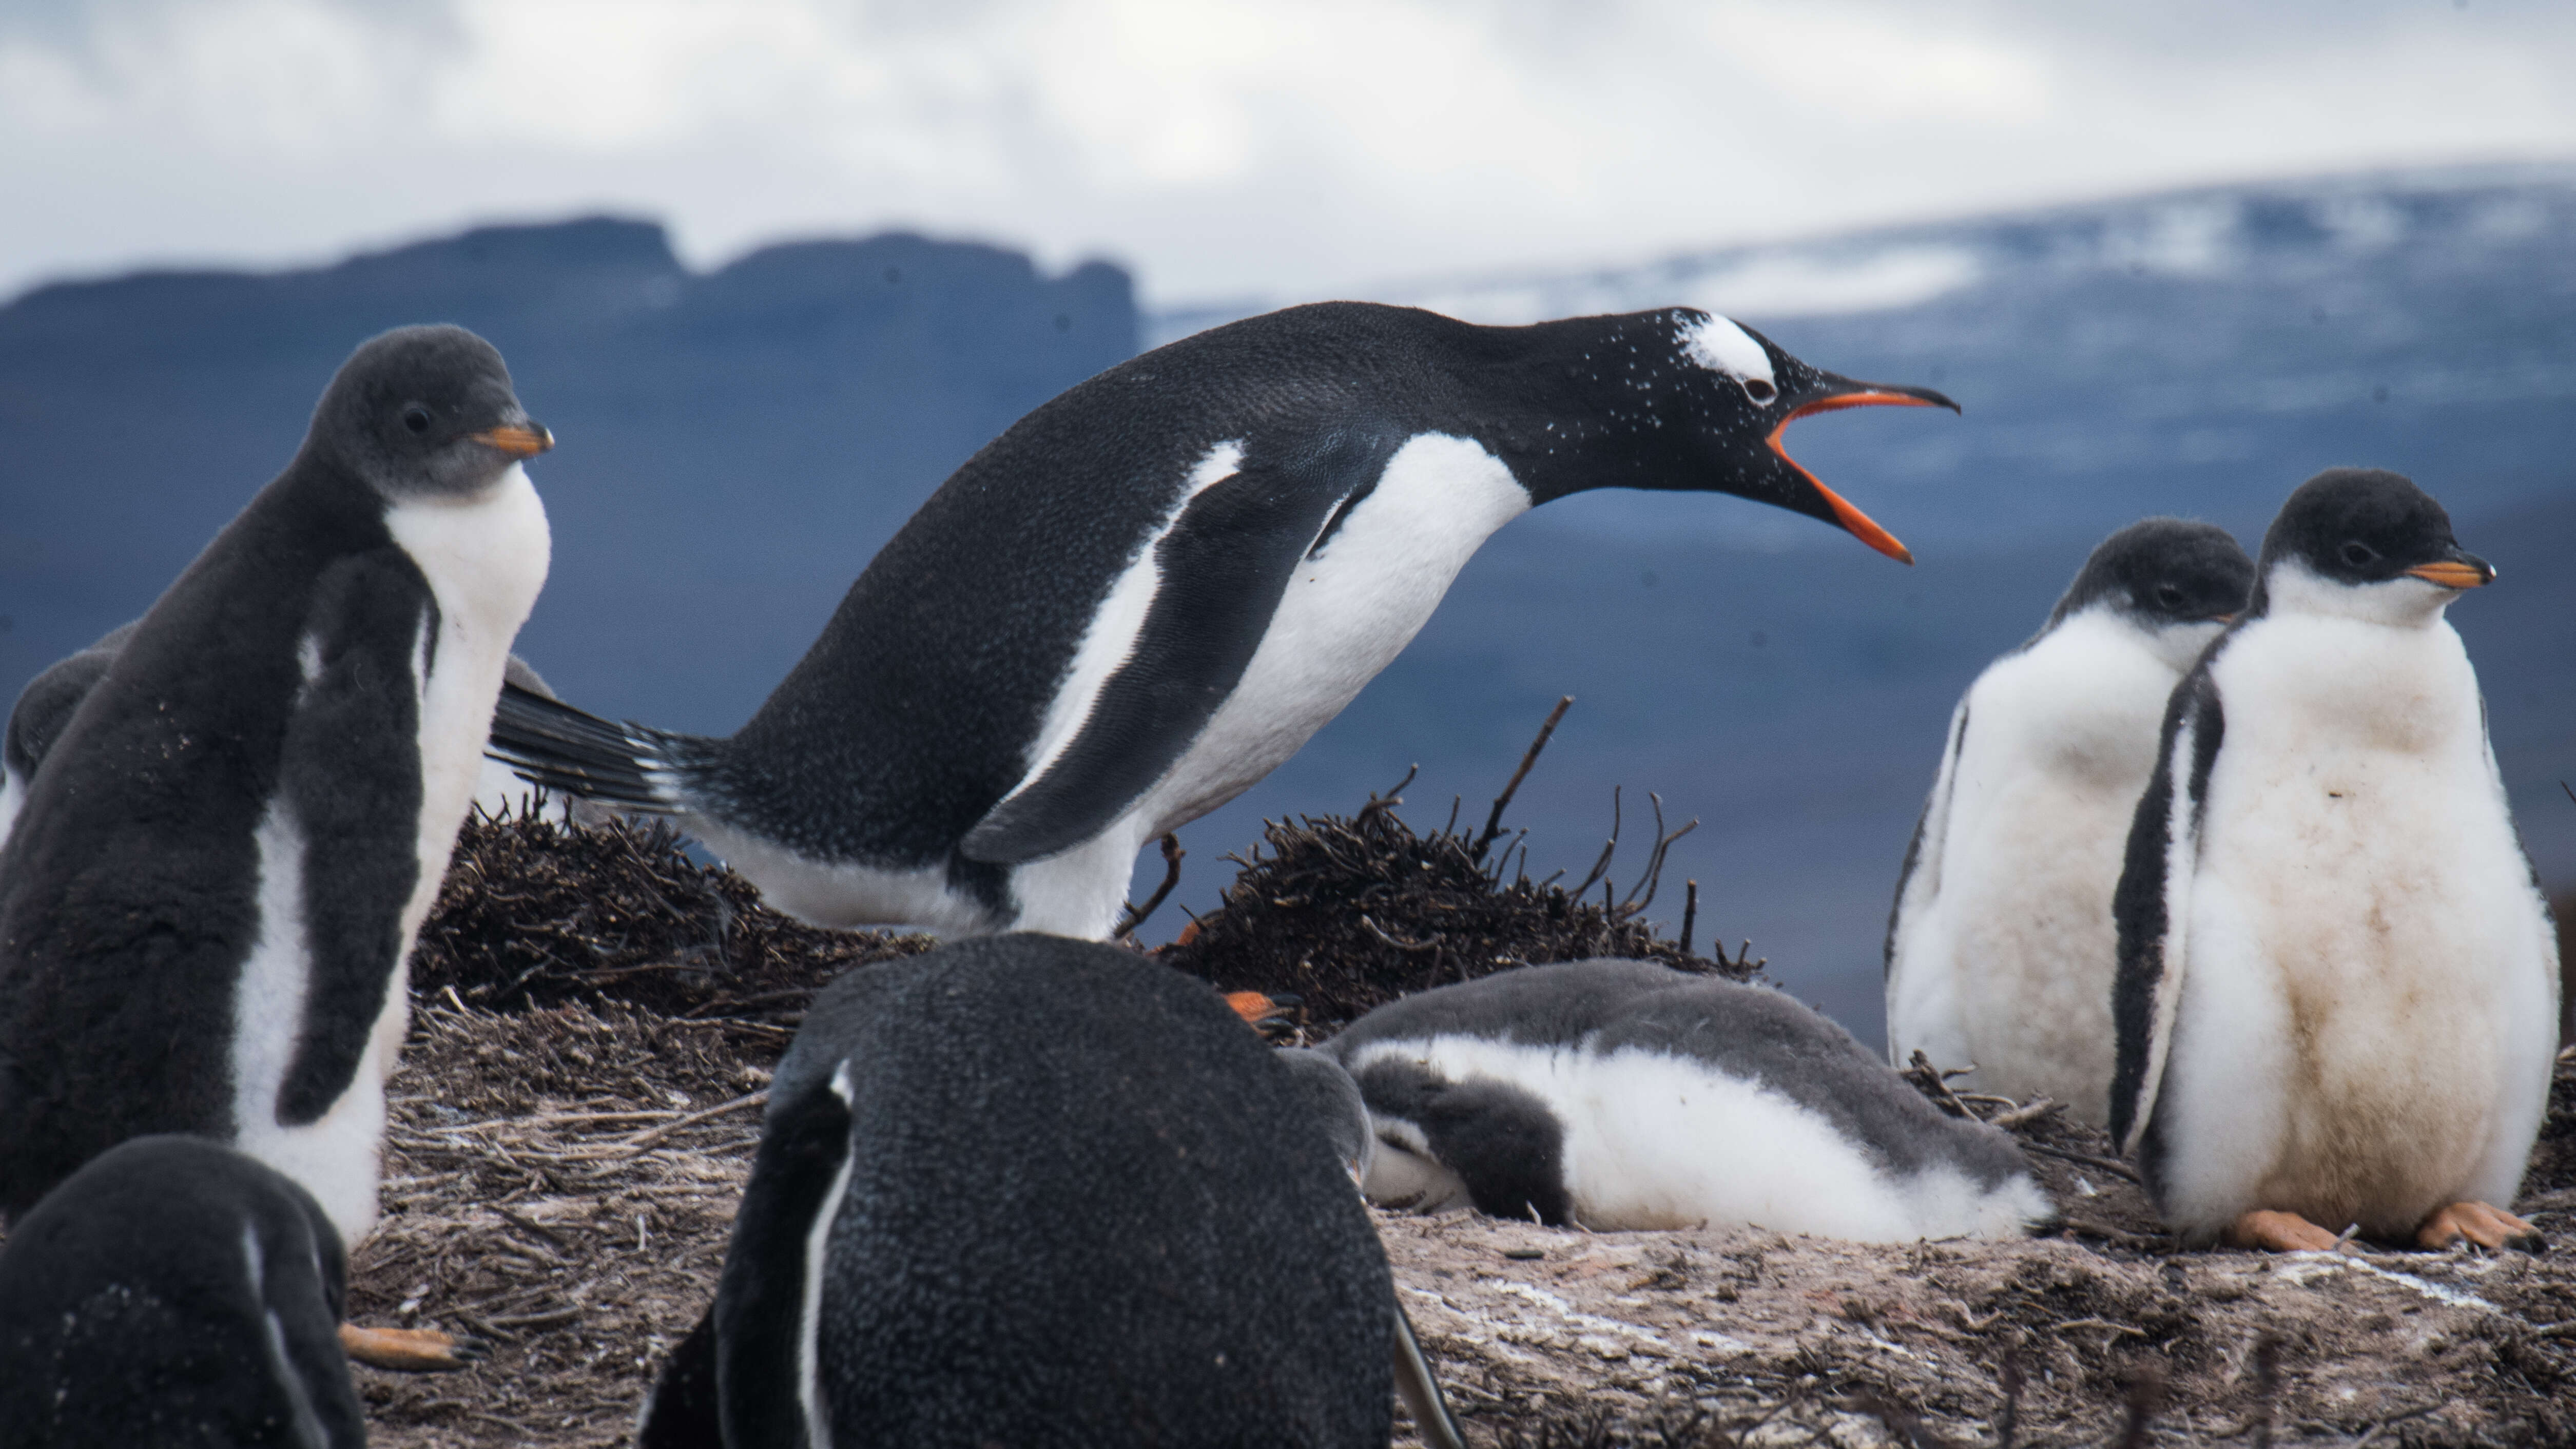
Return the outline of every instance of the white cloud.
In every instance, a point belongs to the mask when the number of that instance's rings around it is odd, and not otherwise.
[[[58,0],[0,14],[0,193],[13,199],[0,239],[0,286],[169,258],[280,263],[499,216],[552,216],[601,207],[668,218],[692,258],[713,261],[768,239],[905,225],[1029,246],[1054,265],[1103,254],[1131,263],[1156,297],[1322,295],[1412,278],[1502,273],[2209,179],[2451,159],[2576,154],[2576,10],[2488,0],[2467,8],[2395,3],[2145,6],[1977,0],[1931,8],[1895,0],[1376,0],[951,0],[950,4],[780,0],[408,0]],[[2188,265],[2191,237],[2141,238],[2161,263]]]

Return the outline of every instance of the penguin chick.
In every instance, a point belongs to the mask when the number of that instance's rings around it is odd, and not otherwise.
[[[1998,1129],[1946,1116],[1828,1019],[1775,991],[1631,960],[1606,959],[1519,968],[1413,995],[1370,1011],[1325,1046],[1358,1080],[1379,1142],[1365,1190],[1373,1202],[1428,1211],[1469,1204],[1488,1214],[1605,1230],[1740,1224],[1868,1241],[2020,1234],[2055,1215],[2016,1147]]]
[[[2154,765],[2160,722],[2172,687],[2248,598],[2254,565],[2232,537],[2216,526],[2156,517],[2119,529],[2094,550],[2037,635],[1983,670],[1953,713],[1944,758],[1907,852],[1890,919],[1885,955],[1889,1061],[1902,1065],[1918,1049],[1943,1068],[1975,1068],[1966,1083],[2017,1100],[2046,1094],[2097,1127],[2106,1121],[2113,1048],[2110,1002],[2117,945],[2110,904],[2134,807]]]
[[[1106,945],[1033,935],[970,940],[844,975],[818,996],[773,1080],[762,1136],[709,1317],[669,1362],[640,1430],[643,1445],[775,1446],[874,1443],[938,1446],[1102,1444],[1386,1445],[1400,1334],[1391,1278],[1373,1228],[1294,1075],[1205,985]]]
[[[35,770],[0,861],[0,1210],[19,1215],[89,1159],[133,1135],[185,1131],[234,1146],[298,1181],[353,1243],[373,1226],[383,1091],[406,1027],[406,956],[435,895],[471,796],[511,641],[545,578],[549,542],[543,509],[520,463],[552,443],[520,405],[498,352],[459,327],[409,327],[362,344],[325,390],[301,448],[137,623]]]
[[[1238,796],[1293,753],[1401,651],[1485,538],[1536,504],[1602,486],[1727,493],[1826,520],[1899,559],[1904,546],[1784,455],[1779,437],[1798,416],[1863,405],[1952,406],[1936,391],[1857,382],[1812,368],[1746,327],[1689,308],[1487,328],[1408,308],[1336,302],[1288,309],[1208,330],[1132,359],[1062,394],[1017,423],[947,480],[865,569],[816,644],[741,731],[721,739],[622,726],[510,692],[494,725],[498,748],[550,788],[674,816],[783,911],[827,927],[903,922],[961,934],[1026,929],[1099,939],[1114,929],[1139,847]]]
[[[2110,1127],[2139,1160],[2164,1220],[2188,1238],[2276,1248],[2330,1247],[2347,1223],[2379,1239],[2536,1243],[2533,1228],[2498,1205],[2510,1204],[2544,1111],[2556,1045],[2558,964],[2556,936],[2507,808],[2474,671],[2444,611],[2463,591],[2492,581],[2494,570],[2459,547],[2444,509],[2403,475],[2339,467],[2294,490],[2266,536],[2252,602],[2171,695],[2154,775],[2136,810],[2115,901],[2119,946]]]
[[[194,1138],[147,1135],[97,1156],[17,1222],[0,1253],[0,1449],[85,1449],[113,1445],[208,1449],[352,1449],[365,1443],[364,1417],[335,1331],[345,1299],[346,1269],[341,1240],[313,1197],[288,1179],[237,1152]]]

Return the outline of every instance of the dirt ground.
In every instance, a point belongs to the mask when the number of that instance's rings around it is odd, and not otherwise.
[[[2100,1135],[2044,1113],[2015,1127],[2067,1221],[2046,1239],[1867,1246],[1746,1229],[1594,1234],[1477,1218],[1378,1218],[1401,1291],[1477,1445],[2550,1444],[2576,1438],[2576,1255],[2382,1253],[2278,1256],[2174,1249]],[[839,970],[922,948],[921,940],[808,933],[763,911],[737,880],[689,863],[648,832],[569,834],[508,822],[474,827],[422,952],[413,1034],[393,1085],[383,1228],[353,1255],[352,1317],[365,1324],[441,1326],[489,1339],[493,1356],[457,1375],[403,1376],[358,1370],[376,1444],[392,1446],[621,1445],[655,1370],[708,1302],[755,1137],[763,1087],[812,987]],[[1423,966],[1403,944],[1467,939],[1489,970],[1635,924],[1551,884],[1514,906],[1567,925],[1535,951],[1500,950],[1453,919],[1493,909],[1460,900],[1464,876],[1405,905],[1400,870],[1452,836],[1417,837],[1387,820],[1309,821],[1295,827],[1346,858],[1362,883],[1315,881],[1407,965]],[[2561,1245],[2576,1243],[2576,1062],[2565,1061],[2520,1209]],[[1261,953],[1271,965],[1317,960],[1357,924],[1314,923],[1316,946]],[[1280,984],[1226,978],[1220,952],[1190,962],[1226,986]],[[1251,935],[1203,928],[1212,946]]]

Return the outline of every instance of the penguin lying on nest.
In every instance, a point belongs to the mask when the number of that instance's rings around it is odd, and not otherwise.
[[[150,1136],[130,1140],[97,1157],[18,1220],[0,1253],[0,1449],[98,1449],[102,1446],[274,1446],[278,1449],[355,1449],[365,1443],[364,1417],[335,1331],[345,1299],[346,1267],[340,1238],[310,1193],[248,1157],[194,1137]]]
[[[779,1069],[713,1307],[664,1368],[638,1437],[645,1449],[884,1443],[922,1446],[1160,1444],[1383,1446],[1390,1441],[1392,1393],[1402,1387],[1424,1425],[1448,1424],[1400,1313],[1381,1245],[1303,1086],[1206,986],[1111,947],[1039,935],[974,940],[848,973],[818,995]]]
[[[2157,517],[2120,529],[2095,549],[2038,634],[1982,671],[1952,715],[1947,749],[1906,856],[1887,933],[1885,982],[1890,1060],[1902,1065],[1919,1049],[1941,1068],[1975,1068],[1965,1084],[2017,1100],[2047,1095],[2097,1127],[2107,1120],[2113,1034],[2109,1008],[2118,943],[2111,907],[2131,817],[2153,767],[2165,703],[2175,684],[2250,594],[2254,565],[2233,538],[2216,526]]]
[[[361,345],[325,390],[301,448],[136,624],[45,751],[0,855],[0,1210],[17,1216],[95,1155],[135,1135],[184,1131],[240,1148],[310,1191],[346,1242],[361,1240],[375,1222],[384,1090],[407,1022],[406,961],[470,802],[511,642],[544,581],[550,545],[543,508],[521,464],[552,442],[520,405],[498,352],[459,327],[410,327]]]
[[[79,705],[98,684],[140,621],[131,621],[39,673],[22,691],[0,735],[0,849],[4,849],[19,809],[36,769]],[[496,759],[480,761],[472,806],[491,818],[509,810],[521,819],[540,808],[540,792]],[[587,824],[604,823],[614,812],[586,801],[551,796],[541,806],[552,819]],[[535,669],[514,653],[505,661],[505,684],[550,699],[555,694]]]
[[[1402,650],[1484,539],[1535,504],[1602,486],[1727,493],[1820,518],[1903,560],[1905,547],[1784,455],[1781,431],[1799,416],[1864,405],[1953,406],[1936,391],[1858,382],[1815,369],[1738,324],[1687,308],[1487,328],[1408,308],[1337,302],[1284,310],[1211,329],[1137,357],[1069,390],[1014,425],[944,483],[866,568],[808,654],[737,734],[719,739],[621,725],[511,691],[494,726],[496,749],[551,789],[675,817],[782,911],[823,926],[911,924],[965,934],[1024,929],[1099,939],[1114,929],[1139,846],[1237,797],[1295,751]]]
[[[2172,694],[2155,773],[2136,810],[2116,899],[2119,945],[2111,1123],[2169,1225],[2189,1238],[2276,1249],[2331,1249],[2347,1225],[2377,1240],[2539,1246],[2537,1230],[2508,1211],[2546,1107],[2557,1044],[2558,940],[2508,810],[2474,670],[2444,611],[2463,591],[2491,582],[2495,570],[2459,547],[2444,509],[2404,476],[2379,470],[2331,469],[2297,488],[2266,534],[2252,603]]]
[[[1364,1190],[1379,1205],[1430,1211],[1469,1205],[1486,1214],[1608,1230],[1735,1224],[1868,1241],[2022,1234],[2056,1215],[2019,1151],[2000,1129],[1947,1116],[1828,1019],[1776,991],[1631,960],[1607,959],[1524,967],[1416,994],[1368,1012],[1324,1047],[1358,1081],[1376,1137]]]

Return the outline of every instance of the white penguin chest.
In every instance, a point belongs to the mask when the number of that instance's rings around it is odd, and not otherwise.
[[[550,535],[543,505],[522,467],[514,466],[483,495],[467,501],[408,501],[389,511],[386,523],[395,540],[422,570],[440,611],[435,640],[425,639],[414,664],[419,696],[418,738],[423,789],[419,844],[424,874],[404,921],[405,939],[417,929],[437,891],[439,877],[479,781],[482,753],[512,644],[545,581],[550,560]]]
[[[1413,437],[1390,458],[1374,489],[1351,509],[1332,536],[1300,561],[1243,676],[1200,737],[1140,807],[1151,837],[1218,806],[1258,781],[1342,710],[1402,649],[1429,619],[1464,564],[1493,533],[1531,506],[1530,497],[1501,461],[1471,439],[1427,432]]]

